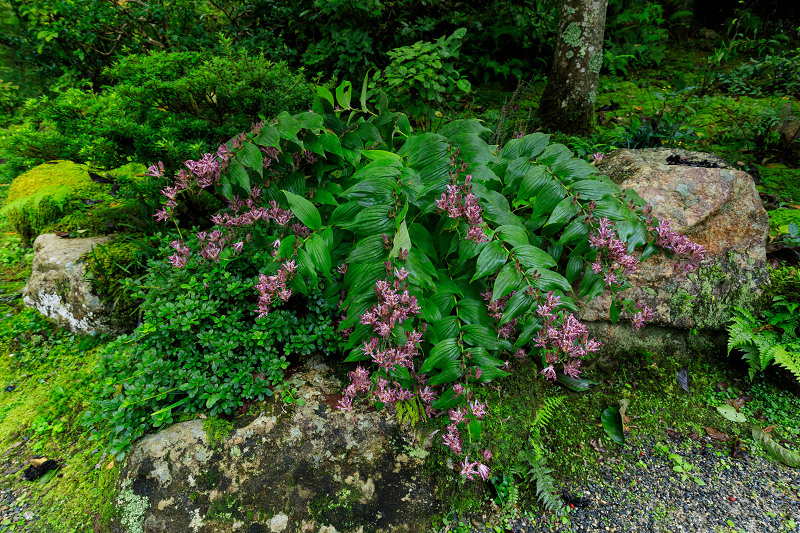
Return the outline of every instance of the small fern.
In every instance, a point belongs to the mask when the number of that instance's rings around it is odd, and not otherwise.
[[[557,396],[555,397],[546,398],[543,404],[537,411],[530,429],[532,433],[534,432],[538,434],[542,428],[548,424],[552,419],[557,409],[563,404],[566,399],[566,396]]]
[[[772,305],[757,316],[745,309],[735,307],[733,319],[728,328],[728,355],[735,349],[741,351],[749,366],[749,376],[752,381],[758,372],[764,371],[770,364],[774,363],[786,369],[800,382],[800,340],[797,333],[800,320],[798,313],[800,303],[787,301],[783,296],[775,296]]]
[[[560,516],[566,513],[566,508],[563,501],[557,493],[554,486],[555,480],[551,475],[552,469],[546,466],[542,457],[538,461],[531,463],[531,467],[528,471],[528,474],[535,483],[537,497],[546,509]]]

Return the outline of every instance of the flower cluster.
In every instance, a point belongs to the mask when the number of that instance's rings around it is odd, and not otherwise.
[[[542,319],[543,323],[537,335],[535,346],[544,349],[546,366],[541,372],[547,379],[556,380],[556,374],[554,365],[563,361],[563,373],[576,378],[580,373],[581,358],[600,349],[601,344],[593,338],[589,338],[587,327],[570,313],[563,314],[558,311],[560,296],[556,295],[551,290],[544,298],[543,302],[537,305],[536,315]]]
[[[482,209],[475,194],[471,192],[472,188],[471,184],[472,176],[467,174],[464,185],[456,185],[455,180],[458,176],[458,171],[453,181],[447,185],[446,190],[435,202],[438,211],[447,213],[448,217],[455,219],[465,218],[469,227],[466,239],[475,243],[488,242],[488,238],[483,231],[484,222]]]
[[[471,415],[480,420],[487,414],[486,405],[478,400],[471,400],[471,391],[464,389],[463,385],[458,384],[453,387],[456,396],[466,394],[468,408],[460,407],[449,410],[448,414],[450,422],[447,427],[446,431],[442,436],[443,443],[456,455],[461,455],[463,451],[463,442],[459,427],[468,425],[471,419],[468,415]],[[488,479],[490,471],[489,467],[479,461],[471,462],[466,454],[460,464],[461,468],[461,474],[471,480],[478,474],[484,481]],[[485,450],[483,455],[486,462],[493,456],[489,450]]]
[[[168,261],[176,268],[181,268],[185,267],[191,254],[191,251],[182,240],[171,241],[170,245],[176,252],[176,253],[168,257]]]
[[[361,323],[372,327],[374,331],[384,339],[388,338],[393,328],[411,316],[422,312],[415,297],[410,295],[407,287],[401,288],[401,284],[407,279],[408,273],[404,268],[394,269],[394,281],[378,280],[374,288],[379,302],[361,316]]]
[[[679,257],[676,267],[686,272],[691,272],[697,270],[699,263],[706,257],[706,250],[703,246],[693,242],[685,236],[678,233],[673,230],[668,220],[661,220],[656,230],[657,234],[656,244],[664,249],[670,251]],[[685,261],[680,261],[681,257]]]
[[[292,290],[287,287],[287,282],[293,278],[296,272],[296,266],[294,261],[288,261],[281,264],[278,271],[275,275],[269,276],[262,274],[259,275],[259,283],[255,286],[258,293],[258,318],[266,317],[269,312],[274,299],[278,299],[284,302],[288,301],[292,294]]]
[[[602,272],[605,284],[609,286],[621,286],[624,282],[624,277],[638,271],[639,261],[632,255],[628,254],[626,244],[616,236],[613,223],[607,217],[599,220],[599,227],[591,232],[589,239],[590,246],[598,250],[597,260],[590,265],[592,270],[596,275]]]

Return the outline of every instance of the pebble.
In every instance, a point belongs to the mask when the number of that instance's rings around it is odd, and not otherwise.
[[[777,532],[800,533],[800,471],[751,454],[747,459],[731,459],[724,453],[720,456],[702,445],[677,450],[671,445],[671,453],[677,453],[694,467],[688,473],[706,483],[701,486],[690,478],[682,481],[679,474],[673,471],[674,462],[665,454],[655,454],[653,440],[642,440],[631,445],[626,444],[623,454],[626,460],[617,464],[604,463],[597,478],[588,480],[583,486],[557,483],[556,488],[589,497],[592,503],[585,508],[571,509],[566,522],[545,514],[502,520],[487,520],[486,527],[470,529],[474,533],[486,533],[500,531],[517,533],[568,532],[637,532],[650,533],[740,531],[748,533]]]

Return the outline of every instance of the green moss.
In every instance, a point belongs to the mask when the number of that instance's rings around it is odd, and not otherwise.
[[[203,428],[206,432],[209,445],[213,446],[226,440],[234,428],[233,422],[215,416],[207,418],[203,422]]]
[[[788,234],[788,225],[794,222],[800,226],[800,209],[780,209],[776,210],[768,211],[770,222],[770,234],[775,236]]]
[[[781,199],[791,201],[800,202],[800,169],[772,168],[762,167],[758,167],[761,181],[761,190],[766,193],[776,195]]]
[[[792,302],[800,302],[800,269],[792,266],[785,266],[771,271],[771,287],[769,292],[769,296],[783,296],[788,300]]]
[[[84,229],[91,234],[107,233],[109,229],[121,221],[125,209],[130,207],[129,202],[122,202],[111,194],[111,184],[93,182],[89,174],[89,167],[68,161],[58,161],[37,166],[16,178],[9,188],[7,202],[1,213],[7,215],[10,224],[27,242],[49,229],[61,229],[65,230]],[[120,183],[137,179],[146,169],[141,165],[130,164],[108,173]],[[57,225],[63,219],[63,225]]]
[[[143,272],[144,267],[138,263],[137,256],[139,249],[136,245],[128,241],[116,241],[105,245],[95,246],[92,252],[86,256],[87,279],[91,282],[93,291],[104,301],[112,306],[112,317],[121,327],[132,329],[136,324],[138,313],[138,302],[129,291],[126,291],[123,282],[124,278],[134,278]]]

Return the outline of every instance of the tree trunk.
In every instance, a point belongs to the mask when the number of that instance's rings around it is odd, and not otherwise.
[[[551,131],[556,130],[569,134],[580,135],[592,134],[595,126],[594,105],[596,97],[597,84],[603,57],[603,40],[608,0],[563,0],[552,70],[538,109],[538,115],[541,120],[543,129]]]

